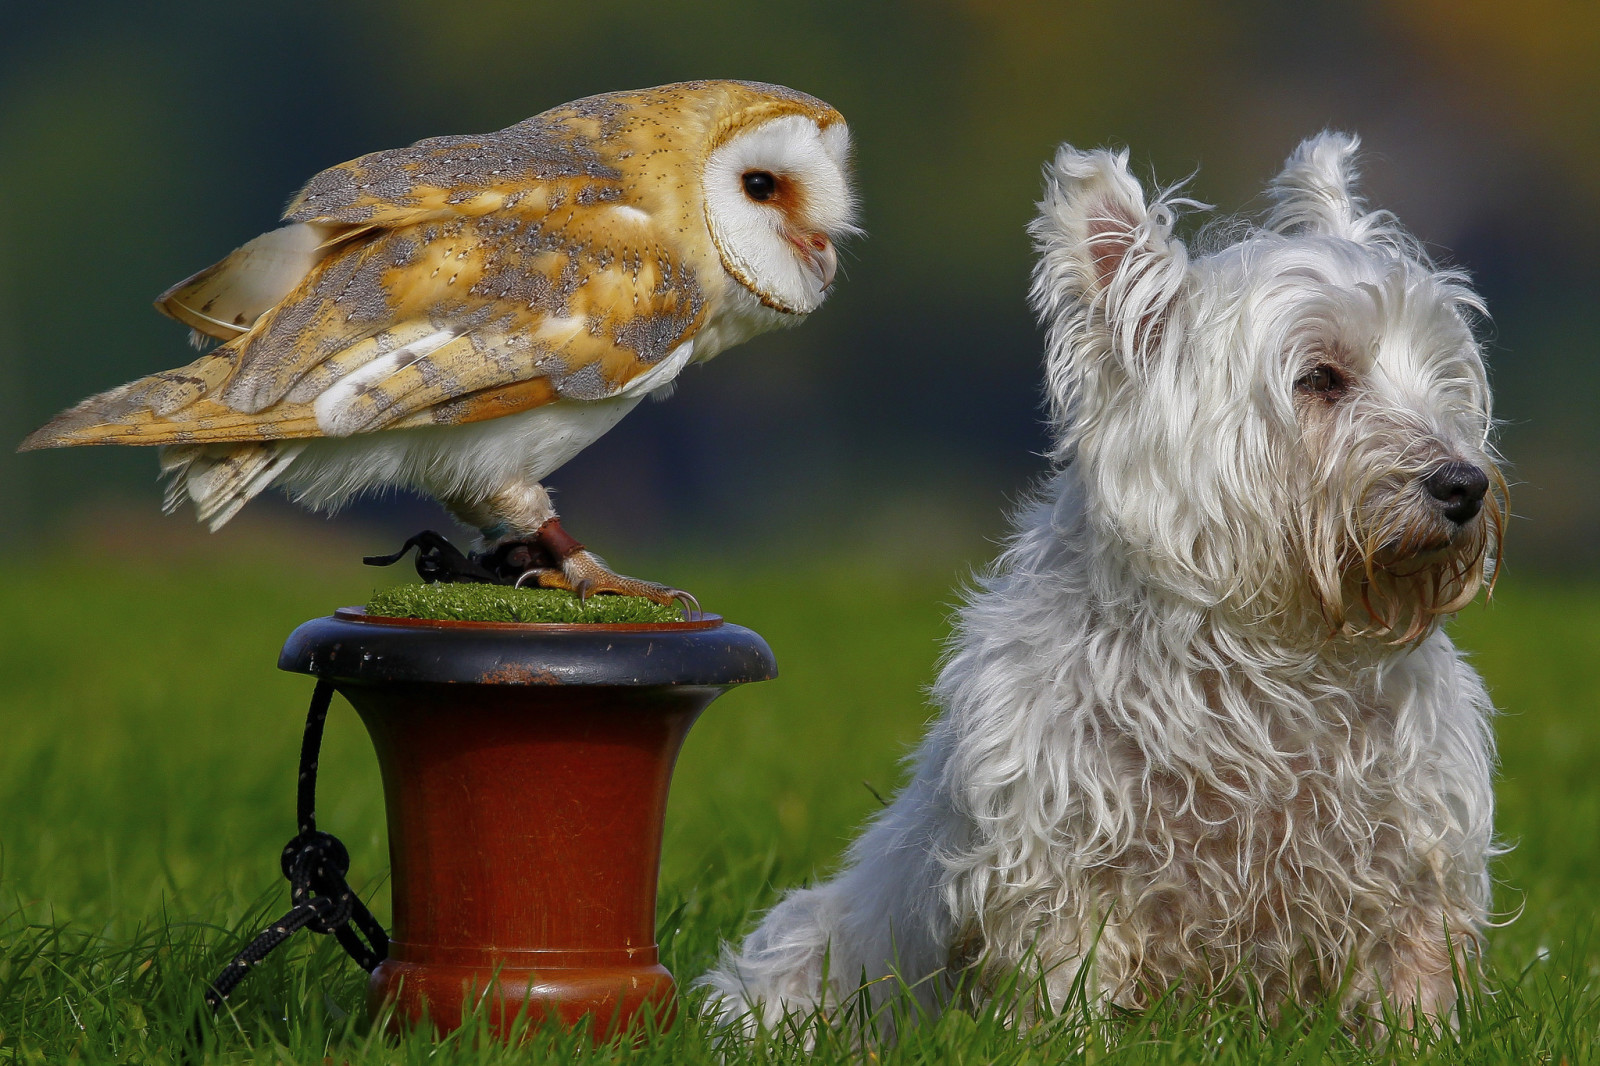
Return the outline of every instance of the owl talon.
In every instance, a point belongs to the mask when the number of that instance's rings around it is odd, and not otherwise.
[[[547,584],[545,578],[553,575],[559,579],[560,571],[542,567],[533,567],[520,574],[513,583],[513,587],[518,588],[524,587],[524,583],[532,579],[535,587],[558,588],[567,588],[564,584]]]
[[[663,605],[680,604],[691,618],[700,615],[699,602],[689,593],[657,583],[617,574],[587,550],[579,549],[563,558],[559,569],[543,570],[538,579],[542,587],[566,588],[585,600],[596,594],[611,594],[642,597]]]
[[[684,590],[672,589],[669,591],[675,600],[681,604],[684,612],[686,621],[693,621],[701,619],[704,613],[701,608],[696,597]]]
[[[566,532],[557,517],[550,517],[529,538],[503,542],[491,551],[474,556],[475,561],[492,568],[501,580],[516,587],[532,586],[569,591],[584,601],[597,594],[612,594],[645,598],[662,605],[679,605],[689,621],[701,617],[703,613],[697,599],[688,592],[657,583],[617,574]]]

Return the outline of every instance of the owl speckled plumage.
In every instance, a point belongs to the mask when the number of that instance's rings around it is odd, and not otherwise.
[[[285,225],[162,294],[156,306],[220,345],[183,368],[152,375],[78,403],[25,440],[21,449],[100,443],[161,445],[169,511],[188,498],[214,530],[273,483],[312,507],[330,508],[363,491],[403,485],[431,494],[482,535],[486,550],[523,543],[541,585],[672,598],[676,590],[614,574],[563,532],[541,481],[682,370],[754,335],[797,322],[822,303],[834,279],[834,240],[854,232],[848,129],[837,111],[815,98],[779,86],[715,80],[600,95],[554,109],[495,133],[433,138],[403,149],[373,153],[317,174],[288,206]]]

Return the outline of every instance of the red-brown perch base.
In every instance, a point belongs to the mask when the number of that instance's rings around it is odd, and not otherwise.
[[[706,705],[734,685],[776,676],[771,652],[758,634],[715,618],[659,625],[530,625],[376,619],[348,609],[299,626],[284,646],[279,667],[325,678],[354,706],[374,741],[385,791],[392,871],[393,924],[390,957],[372,973],[368,1002],[374,1014],[390,1004],[396,1024],[455,1029],[467,1012],[481,1005],[496,1032],[507,1037],[524,1011],[533,1024],[550,1017],[570,1026],[591,1017],[596,1039],[606,1039],[653,1016],[665,1027],[675,1016],[674,980],[657,958],[655,903],[664,814],[672,768],[687,731]]]

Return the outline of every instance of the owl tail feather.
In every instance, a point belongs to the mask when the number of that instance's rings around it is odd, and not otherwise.
[[[187,500],[194,502],[198,518],[214,532],[225,524],[251,499],[267,488],[290,465],[303,449],[303,443],[270,441],[235,444],[176,445],[162,448],[160,459],[162,474],[168,479],[164,496],[164,510],[171,514]]]

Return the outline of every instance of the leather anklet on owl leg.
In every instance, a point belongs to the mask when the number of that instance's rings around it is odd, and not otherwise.
[[[518,586],[530,580],[540,587],[566,589],[586,599],[591,595],[602,593],[643,597],[662,604],[680,603],[691,618],[702,613],[696,598],[686,591],[618,574],[563,529],[558,517],[554,516],[540,526],[532,542],[556,560],[556,567],[533,567],[517,580]]]
[[[485,498],[450,498],[441,500],[457,521],[478,531],[479,548],[469,554],[470,563],[485,572],[487,577],[476,579],[511,585],[532,570],[556,565],[557,560],[538,544],[535,535],[539,527],[556,515],[548,493],[539,482],[513,481]]]

